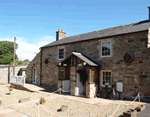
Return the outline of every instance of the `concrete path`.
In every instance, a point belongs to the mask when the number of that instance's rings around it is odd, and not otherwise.
[[[0,117],[30,117],[28,116],[27,116],[23,114],[19,113],[12,109],[6,108],[0,108]]]
[[[47,92],[43,91],[45,90],[45,88],[31,84],[25,84],[25,86],[24,87],[32,91],[40,93],[47,94],[48,95],[49,94],[56,97],[61,97],[72,100],[76,101],[80,101],[81,102],[93,104],[100,103],[101,102],[106,104],[107,103],[108,104],[114,102],[114,100],[105,99],[99,98],[95,98],[89,99],[91,98],[80,97],[68,95],[60,95],[56,93]],[[120,101],[119,102],[120,104]]]
[[[112,104],[116,103],[114,104],[120,104],[120,102],[122,102],[121,100],[114,100],[99,98],[92,98],[92,99],[79,96],[80,97],[68,95],[60,95],[56,93],[52,93],[48,91],[44,91],[45,89],[45,88],[35,85],[31,84],[27,84],[26,82],[25,87],[25,88],[30,89],[32,91],[45,94],[57,97],[61,97],[71,100],[83,102],[86,103],[95,104],[99,103],[108,104],[114,103]],[[124,105],[125,104],[131,104],[131,101],[123,101]],[[135,105],[144,104],[145,106],[145,103],[134,102]]]
[[[137,114],[137,117],[150,117],[150,104],[148,103],[147,103],[145,108],[141,113]]]
[[[40,91],[45,90],[45,88],[35,85],[31,84],[27,84],[27,82],[24,87],[30,90],[31,91],[35,91],[36,92]]]

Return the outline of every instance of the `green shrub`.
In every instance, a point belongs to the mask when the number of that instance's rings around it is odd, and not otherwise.
[[[46,102],[45,98],[41,97],[40,100],[40,104],[44,104]]]

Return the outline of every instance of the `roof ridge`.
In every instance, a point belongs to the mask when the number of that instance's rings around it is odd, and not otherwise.
[[[87,32],[80,34],[75,35],[66,37],[60,40],[52,42],[46,45],[41,47],[42,48],[51,46],[64,44],[69,43],[80,41],[83,41],[93,39],[105,37],[118,35],[123,34],[131,33],[135,32],[144,31],[148,30],[150,27],[150,20],[141,20],[143,21],[133,22],[128,24],[122,25],[106,28],[93,31],[89,32]]]
[[[139,21],[137,22],[133,22],[128,24],[115,26],[107,28],[100,29],[96,30],[83,33],[75,35],[69,36],[62,39],[64,39],[76,36],[80,36],[81,35],[90,33],[94,32],[98,32],[99,31],[111,29],[123,26],[125,26],[137,23],[141,22],[143,21]],[[145,21],[147,20],[142,20]]]

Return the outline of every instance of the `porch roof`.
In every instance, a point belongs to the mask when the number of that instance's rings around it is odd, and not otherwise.
[[[88,64],[88,65],[93,66],[99,66],[97,64],[90,60],[86,57],[80,53],[74,52],[71,53],[76,56],[80,59]]]
[[[75,56],[87,64],[91,66],[99,66],[97,63],[86,56],[80,53],[76,52],[72,52],[72,54],[67,58],[63,61],[60,63],[62,63],[72,56],[73,54]]]

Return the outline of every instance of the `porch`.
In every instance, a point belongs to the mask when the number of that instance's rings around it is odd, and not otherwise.
[[[97,63],[86,56],[80,53],[74,52],[72,52],[72,53],[68,58],[63,61],[59,63],[58,68],[59,66],[58,83],[58,89],[60,88],[65,91],[70,91],[70,95],[79,96],[84,96],[90,98],[94,98],[96,95],[96,93],[99,88],[99,73],[100,65],[97,64]]]

